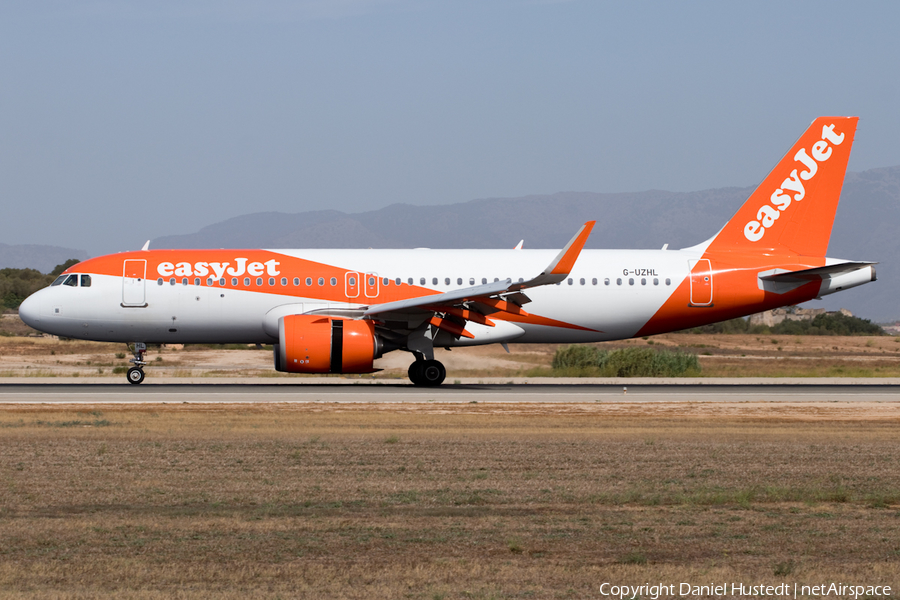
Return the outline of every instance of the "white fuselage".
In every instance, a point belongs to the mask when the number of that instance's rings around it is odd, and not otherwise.
[[[22,312],[27,320],[44,331],[71,338],[126,342],[138,340],[154,343],[272,343],[278,340],[277,330],[266,326],[266,314],[288,304],[291,312],[301,313],[327,308],[350,308],[374,304],[385,287],[395,286],[397,279],[441,292],[500,279],[529,279],[557,254],[555,250],[372,250],[277,250],[273,252],[318,263],[349,265],[356,272],[377,276],[377,290],[359,286],[357,297],[338,302],[318,299],[318,278],[308,287],[304,273],[288,273],[286,290],[277,282],[277,293],[269,293],[263,288],[235,289],[214,285],[193,285],[194,278],[153,278],[150,272],[144,281],[145,305],[123,307],[123,277],[93,274],[90,287],[53,286],[36,293]],[[584,250],[565,282],[527,290],[527,312],[580,327],[579,329],[517,322],[524,333],[517,336],[516,342],[587,342],[633,337],[689,275],[689,261],[703,253],[689,250]],[[464,345],[502,341],[476,336],[474,340],[459,338],[444,345]],[[335,286],[343,288],[347,282],[339,279]],[[323,287],[331,287],[330,277]]]

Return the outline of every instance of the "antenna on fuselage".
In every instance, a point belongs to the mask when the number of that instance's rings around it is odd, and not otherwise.
[[[150,240],[147,240],[141,249],[143,251],[145,251],[149,250]]]

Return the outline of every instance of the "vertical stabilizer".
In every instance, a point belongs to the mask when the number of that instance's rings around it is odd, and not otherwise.
[[[730,251],[825,256],[840,195],[857,124],[858,117],[819,117],[812,124],[764,180],[735,215],[716,236],[707,248],[708,252]]]

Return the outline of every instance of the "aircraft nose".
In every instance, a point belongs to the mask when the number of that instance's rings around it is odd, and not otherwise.
[[[35,293],[24,300],[20,305],[18,310],[19,316],[25,324],[38,330],[40,322],[40,300]]]

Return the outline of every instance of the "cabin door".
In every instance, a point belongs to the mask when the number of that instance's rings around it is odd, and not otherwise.
[[[690,282],[691,306],[711,306],[713,299],[713,275],[709,258],[689,261],[691,271]]]
[[[146,283],[146,259],[136,260],[130,259],[124,261],[123,270],[123,279],[122,306],[131,307],[146,307],[145,293]]]

